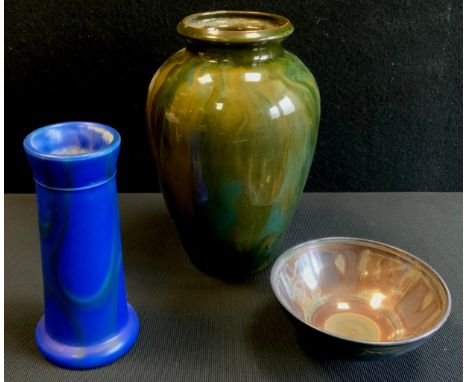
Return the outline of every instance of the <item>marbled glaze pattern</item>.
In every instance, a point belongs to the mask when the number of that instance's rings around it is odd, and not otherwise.
[[[160,185],[185,247],[195,265],[211,274],[224,277],[244,275],[263,268],[268,264],[291,219],[308,175],[317,139],[320,111],[320,97],[316,83],[312,75],[297,57],[283,49],[280,41],[292,31],[292,27],[277,31],[273,26],[269,33],[261,35],[269,40],[236,41],[227,45],[231,31],[218,33],[219,41],[212,42],[202,41],[206,35],[199,31],[194,39],[190,33],[185,33],[189,41],[188,46],[170,57],[156,73],[150,85],[147,106],[147,117],[150,138],[157,164]],[[255,13],[243,20],[242,15],[226,19],[224,24],[235,23],[238,32],[249,30],[248,23],[257,18]],[[223,23],[206,20],[204,26],[210,31]],[[217,13],[211,20],[223,17],[223,13]],[[261,29],[261,20],[251,28]]]
[[[121,137],[109,126],[86,122],[71,122],[44,127],[33,132],[25,139],[24,146],[32,167],[36,184],[44,292],[44,315],[36,328],[36,341],[40,350],[47,359],[61,366],[72,368],[89,368],[109,363],[123,355],[135,343],[139,325],[135,311],[127,302],[125,290],[115,172]]]
[[[396,354],[409,349],[438,329],[446,319],[450,310],[450,295],[443,281],[430,267],[403,251],[383,244],[359,239],[332,238],[318,240],[303,244],[287,252],[278,259],[272,271],[271,282],[276,295],[287,310],[311,329],[330,334],[337,339],[348,340],[361,347],[362,354]]]

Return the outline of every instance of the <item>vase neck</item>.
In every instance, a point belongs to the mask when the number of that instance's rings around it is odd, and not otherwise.
[[[60,190],[82,190],[99,186],[113,179],[116,171],[116,165],[120,144],[120,134],[115,130],[108,126],[93,122],[73,121],[49,125],[38,129],[30,133],[25,139],[23,145],[32,168],[34,177],[37,183],[44,187]]]
[[[280,40],[261,44],[215,44],[207,42],[195,41],[188,40],[187,49],[191,52],[205,59],[219,62],[223,61],[227,62],[231,61],[236,62],[251,62],[249,63],[261,62],[274,59],[284,54],[284,49]]]
[[[269,60],[283,54],[282,41],[290,35],[294,29],[288,19],[278,15],[260,12],[238,11],[218,11],[191,15],[182,20],[178,25],[177,30],[188,42],[188,50],[205,58],[217,61],[254,62]]]

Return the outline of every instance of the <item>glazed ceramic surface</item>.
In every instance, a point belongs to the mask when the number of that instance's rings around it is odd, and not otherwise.
[[[281,303],[291,315],[301,322],[302,326],[320,336],[327,335],[336,342],[342,341],[353,351],[361,355],[388,355],[400,353],[418,346],[441,326],[448,316],[450,309],[450,294],[444,282],[434,270],[417,258],[399,249],[380,243],[360,239],[338,238],[317,240],[297,246],[279,257],[272,270],[271,281],[274,292]]]
[[[24,147],[33,171],[36,187],[43,273],[45,312],[36,329],[36,343],[45,357],[58,365],[70,368],[89,368],[104,365],[122,356],[135,343],[139,326],[137,315],[131,306],[127,304],[124,281],[116,184],[116,163],[120,145],[120,135],[108,126],[87,122],[69,122],[44,127],[29,134],[24,141]]]
[[[147,117],[150,138],[156,160],[160,185],[171,214],[177,226],[183,243],[194,264],[208,273],[220,276],[233,276],[242,275],[264,268],[269,262],[291,219],[307,178],[316,145],[320,113],[320,96],[314,77],[297,57],[283,49],[281,43],[294,30],[289,21],[281,16],[251,12],[214,12],[189,16],[179,24],[178,30],[188,41],[187,47],[170,57],[156,73],[150,85],[147,104]]]

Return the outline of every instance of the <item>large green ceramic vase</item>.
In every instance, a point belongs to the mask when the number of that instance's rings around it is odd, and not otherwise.
[[[294,55],[284,49],[281,42],[293,32],[293,25],[285,17],[265,13],[234,11],[221,11],[191,15],[180,22],[176,30],[187,40],[187,46],[170,57],[155,74],[150,84],[147,103],[147,117],[150,140],[156,161],[160,186],[185,248],[193,263],[206,273],[224,278],[240,277],[260,270],[269,264],[291,220],[307,179],[316,144],[320,114],[320,97],[316,81],[305,65]]]

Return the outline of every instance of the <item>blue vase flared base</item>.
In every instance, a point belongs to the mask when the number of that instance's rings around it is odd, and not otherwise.
[[[139,321],[136,312],[130,304],[128,304],[128,322],[117,335],[103,342],[85,346],[72,346],[65,344],[59,342],[50,337],[46,331],[44,317],[44,315],[40,320],[36,329],[36,342],[39,349],[46,359],[55,364],[62,367],[74,369],[85,369],[103,366],[116,360],[128,352],[137,339],[139,328]]]

